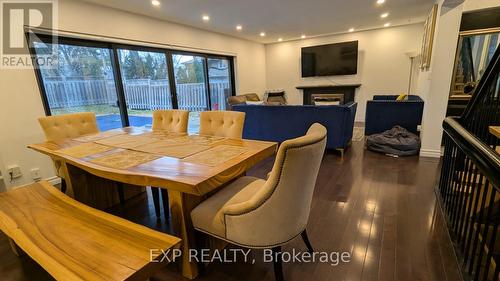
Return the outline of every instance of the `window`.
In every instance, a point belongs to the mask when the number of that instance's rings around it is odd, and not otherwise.
[[[208,58],[207,62],[208,64],[208,75],[210,83],[211,106],[212,110],[226,110],[227,106],[227,98],[232,95],[231,71],[230,62],[227,58]]]
[[[173,57],[173,62],[176,86],[178,105],[180,110],[190,110],[188,132],[193,133],[199,130],[199,112],[209,110],[207,91],[207,79],[205,69],[205,65],[206,61],[204,57],[190,55],[174,54]]]
[[[109,49],[91,47],[87,47],[57,44],[58,60],[55,67],[41,67],[40,71],[43,84],[48,108],[49,107],[51,114],[55,115],[89,111],[95,113],[100,130],[106,130],[123,127],[118,106],[118,100],[114,77],[111,64],[111,55]],[[41,42],[34,42],[34,49],[42,49]]]
[[[56,47],[58,51],[58,59],[56,67],[42,67],[36,72],[45,109],[47,115],[53,115],[87,111],[96,113],[99,128],[103,131],[126,126],[143,126],[150,127],[152,123],[152,111],[160,109],[182,109],[191,111],[188,133],[197,133],[199,129],[199,112],[207,110],[225,110],[227,97],[234,94],[233,58],[229,57],[188,52],[181,52],[163,49],[130,45],[126,45],[59,37]],[[38,35],[41,41],[30,42],[33,47],[29,50],[36,56],[41,56],[45,46],[50,46],[51,36]]]
[[[129,121],[131,126],[152,126],[152,111],[160,109],[173,109],[168,77],[167,59],[165,53],[150,52],[120,49],[118,51],[123,86]]]

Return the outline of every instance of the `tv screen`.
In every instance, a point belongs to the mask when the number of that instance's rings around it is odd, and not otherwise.
[[[324,76],[341,75],[348,75],[357,74],[358,50],[358,41],[348,42],[316,46],[302,48],[302,77]]]

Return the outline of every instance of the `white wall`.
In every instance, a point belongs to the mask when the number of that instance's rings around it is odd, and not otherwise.
[[[68,0],[59,0],[59,24],[58,29],[66,31],[94,34],[102,36],[111,36],[163,44],[171,44],[189,47],[199,47],[216,52],[236,55],[237,93],[256,92],[263,92],[265,88],[265,47],[261,44],[220,34],[197,29],[91,4]],[[55,175],[49,158],[26,148],[27,144],[44,141],[43,134],[37,122],[37,118],[44,115],[41,99],[33,70],[0,70],[0,156],[3,160],[2,174],[6,176],[5,167],[14,164],[20,165],[24,177],[12,183],[6,182],[9,187],[31,182],[29,171],[35,167],[41,168],[41,174],[44,179]]]
[[[303,85],[354,84],[358,83],[362,84],[355,95],[358,105],[356,121],[364,121],[366,104],[375,94],[399,94],[408,91],[408,82],[410,70],[410,59],[405,53],[411,51],[420,51],[423,30],[423,24],[409,25],[337,35],[327,36],[295,41],[266,45],[266,73],[267,89],[284,88],[290,103],[295,104],[302,104],[302,92],[294,87]],[[359,59],[357,75],[321,77],[313,78],[301,78],[301,47],[359,40]]]
[[[418,91],[424,93],[425,105],[423,118],[422,145],[420,153],[421,156],[436,157],[440,157],[441,153],[441,141],[443,132],[442,123],[445,117],[451,84],[452,75],[454,66],[457,44],[462,13],[466,11],[476,10],[500,6],[500,0],[467,0],[462,4],[451,9],[444,7],[440,7],[443,1],[439,0],[440,8],[438,15],[431,65],[430,70],[420,73],[418,81]]]

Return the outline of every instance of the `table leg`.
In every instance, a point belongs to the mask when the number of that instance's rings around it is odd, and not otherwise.
[[[16,256],[20,257],[25,255],[24,251],[10,238],[8,238],[10,246],[13,252]]]
[[[181,245],[182,253],[182,273],[184,277],[191,279],[197,278],[198,272],[197,262],[189,262],[189,249],[196,249],[195,234],[190,215],[191,211],[202,201],[201,197],[196,196],[176,191],[168,190],[168,194],[170,203],[171,219],[176,235],[182,239]],[[163,211],[168,212],[168,209]]]

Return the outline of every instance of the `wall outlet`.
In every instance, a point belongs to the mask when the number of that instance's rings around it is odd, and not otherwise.
[[[31,174],[31,178],[36,181],[41,179],[41,175],[40,170],[39,168],[34,168],[30,170]]]
[[[7,169],[8,177],[10,178],[10,182],[11,181],[18,178],[22,177],[22,173],[20,167],[17,165],[10,165],[12,166],[8,166]]]
[[[417,131],[420,132],[422,131],[422,125],[418,125],[417,127]]]

